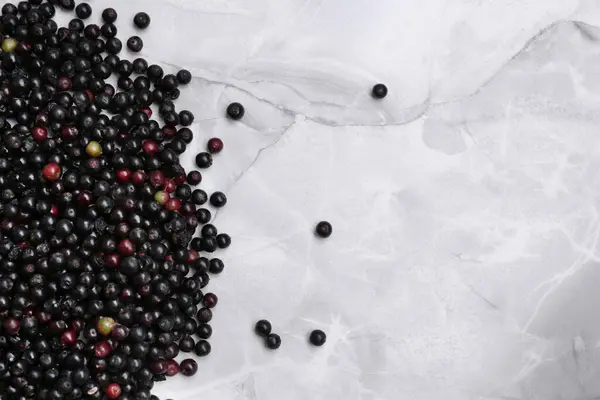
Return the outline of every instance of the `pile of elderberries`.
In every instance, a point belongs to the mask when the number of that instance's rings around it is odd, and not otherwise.
[[[117,37],[117,12],[110,8],[102,11],[103,26],[84,22],[92,13],[91,5],[70,0],[30,0],[2,6],[0,21],[0,301],[0,397],[10,399],[151,399],[154,384],[176,374],[194,375],[199,366],[189,357],[179,363],[174,359],[184,352],[206,357],[210,352],[212,308],[217,305],[217,295],[203,292],[212,275],[222,272],[225,264],[218,258],[200,257],[230,245],[231,239],[211,224],[211,211],[204,206],[224,207],[227,200],[222,192],[208,193],[196,187],[203,180],[200,171],[186,172],[178,160],[192,140],[193,113],[174,107],[181,87],[193,79],[188,70],[166,75],[160,65],[149,65],[142,57],[131,61],[119,56],[124,45]],[[212,154],[222,151],[223,141],[214,137],[196,158],[199,169],[212,165]],[[66,27],[59,27],[53,18],[57,12],[74,12],[75,16]],[[150,15],[140,11],[132,21],[141,31],[150,25]],[[125,41],[130,51],[139,53],[144,43],[138,35]],[[243,117],[243,107],[235,102],[226,112],[231,119]],[[117,88],[106,81],[116,74]],[[161,118],[152,119],[152,105]]]

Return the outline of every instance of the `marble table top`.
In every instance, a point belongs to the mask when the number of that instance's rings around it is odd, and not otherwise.
[[[204,175],[205,190],[223,190],[230,201],[217,215],[215,225],[234,239],[231,248],[212,255],[224,259],[225,271],[208,286],[220,297],[213,321],[212,355],[199,361],[199,373],[193,378],[176,377],[155,386],[157,396],[179,400],[580,400],[600,397],[600,252],[600,2],[592,0],[126,0],[90,0],[98,19],[100,9],[111,5],[119,10],[118,29],[123,40],[134,33],[130,18],[143,9],[153,17],[151,27],[140,34],[146,45],[140,55],[173,71],[187,67],[195,77],[177,104],[195,113],[193,149],[184,154],[189,167],[210,136],[222,137],[226,147]],[[278,351],[268,351],[252,330],[255,320],[268,318],[284,342]],[[246,115],[240,123],[224,119],[225,106],[234,100],[246,106]],[[333,223],[334,234],[324,242],[313,237],[314,224],[323,218]],[[307,343],[307,334],[316,327],[328,333],[327,345],[316,349]],[[389,87],[389,96],[379,101],[370,97],[371,86],[380,81]]]

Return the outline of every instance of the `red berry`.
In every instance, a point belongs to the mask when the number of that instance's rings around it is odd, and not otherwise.
[[[77,128],[74,126],[63,126],[61,129],[61,137],[65,140],[70,141],[75,140],[78,136],[79,133]]]
[[[110,253],[112,254],[107,254],[105,257],[105,262],[107,267],[115,268],[119,267],[120,263],[120,255],[115,253]]]
[[[55,163],[50,163],[45,166],[43,170],[43,177],[50,181],[55,181],[59,179],[62,173],[61,166]]]
[[[150,174],[149,179],[150,177],[150,182],[155,188],[162,187],[165,183],[165,176],[163,172],[159,171],[152,171]]]
[[[169,376],[173,376],[179,373],[179,364],[174,360],[168,360],[167,363],[166,375]]]
[[[78,319],[71,321],[71,327],[74,332],[78,332],[82,330],[84,328],[84,324],[83,320]]]
[[[5,332],[11,335],[15,335],[19,332],[20,326],[20,321],[16,319],[12,318],[8,318],[3,321],[3,325]]]
[[[88,191],[82,191],[77,197],[77,201],[78,205],[83,206],[81,207],[89,206],[91,203],[93,199],[92,194]]]
[[[189,264],[191,264],[199,258],[199,254],[196,250],[190,249],[188,251],[187,259],[186,257],[186,262]]]
[[[50,214],[55,215],[53,216],[57,216],[59,213],[58,207],[54,204],[52,204]]]
[[[173,193],[176,189],[177,186],[173,180],[170,179],[166,181],[165,186],[165,191],[168,193]]]
[[[207,144],[207,148],[209,152],[215,154],[221,152],[223,149],[223,142],[221,139],[217,138],[210,138]]]
[[[146,114],[148,117],[149,119],[152,115],[152,110],[148,107],[144,108],[140,108],[142,109],[138,110]]]
[[[77,335],[75,331],[71,330],[67,330],[62,333],[60,339],[62,344],[65,345],[69,346],[74,344],[75,343],[77,339]]]
[[[165,137],[169,139],[174,137],[177,133],[177,129],[176,131],[175,127],[169,126],[164,126],[162,129],[163,133],[165,136]]]
[[[46,128],[37,126],[32,129],[32,136],[36,142],[41,142],[47,139],[48,135]]]
[[[145,140],[143,144],[143,151],[148,155],[152,155],[159,151],[157,143],[153,140]]]
[[[131,177],[131,171],[128,169],[118,169],[116,173],[116,177],[120,182],[125,183],[129,181]]]
[[[126,256],[132,256],[135,252],[136,248],[132,241],[128,239],[124,239],[122,240],[121,240],[118,246],[118,250],[121,255]]]
[[[71,79],[67,77],[60,77],[58,80],[58,89],[61,91],[67,91],[71,89],[72,85]]]
[[[96,357],[102,358],[106,358],[111,353],[112,349],[111,344],[107,341],[102,341],[97,343],[96,343],[94,347],[94,353]]]
[[[109,384],[106,390],[106,394],[108,398],[112,399],[116,399],[120,396],[121,392],[121,388],[119,384],[114,383],[110,384]]]
[[[132,173],[132,182],[136,185],[142,185],[144,182],[146,178],[146,173],[143,171],[139,170]]]
[[[187,179],[187,177],[184,173],[183,175],[180,175],[175,178],[174,181],[177,185],[180,185],[185,183]]]
[[[180,209],[181,205],[181,203],[179,199],[174,198],[170,198],[166,203],[166,208],[171,211],[176,211]]]

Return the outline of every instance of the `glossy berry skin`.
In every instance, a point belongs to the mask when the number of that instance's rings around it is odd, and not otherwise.
[[[75,331],[71,330],[66,330],[68,331],[64,331],[61,335],[61,343],[66,346],[69,346],[74,345],[77,339],[77,335]]]
[[[205,340],[200,340],[196,343],[195,350],[195,354],[200,357],[203,357],[208,355],[211,351],[211,346],[209,342]]]
[[[326,341],[326,335],[323,331],[319,330],[313,330],[310,335],[309,338],[310,343],[315,346],[322,346]]]
[[[81,3],[76,6],[75,11],[78,18],[82,19],[86,19],[90,17],[92,13],[92,9],[90,5],[87,3]]]
[[[183,69],[179,71],[178,72],[176,76],[179,83],[185,85],[190,83],[192,79],[192,74],[187,70]]]
[[[100,144],[96,141],[90,141],[86,147],[86,153],[91,157],[96,158],[101,156],[102,154],[102,148]]]
[[[16,335],[19,331],[20,327],[20,323],[19,320],[12,318],[8,318],[3,321],[3,327],[6,332],[11,335]]]
[[[116,323],[113,318],[107,317],[101,317],[98,321],[96,328],[98,332],[99,333],[104,336],[109,336],[116,325]]]
[[[213,193],[210,197],[210,202],[213,206],[218,208],[223,207],[225,206],[227,202],[227,198],[225,194],[221,192],[218,191]]]
[[[167,366],[166,375],[169,376],[173,376],[177,375],[180,371],[180,365],[174,360],[168,360],[167,362]]]
[[[216,238],[218,248],[224,249],[230,246],[231,244],[231,238],[228,234],[222,233],[223,234],[218,234]]]
[[[108,357],[111,353],[112,352],[112,348],[108,341],[103,341],[96,343],[94,346],[94,355],[99,358],[104,358]]]
[[[184,359],[180,364],[180,373],[185,376],[189,377],[195,375],[198,369],[198,366],[196,361],[192,359]]]
[[[42,142],[46,140],[48,136],[48,132],[46,128],[42,127],[36,127],[32,128],[32,137],[38,142]]]
[[[202,182],[202,174],[198,171],[192,171],[188,173],[187,178],[187,183],[190,185],[196,186]]]
[[[143,40],[138,36],[131,36],[127,41],[127,46],[129,50],[136,53],[142,50],[143,46]]]
[[[223,149],[224,145],[222,140],[219,138],[212,138],[208,140],[207,145],[207,149],[210,153],[215,154],[220,153]]]
[[[48,163],[50,164],[46,164],[43,170],[43,174],[44,178],[50,181],[55,181],[59,179],[62,173],[61,166],[55,163]]]
[[[212,165],[213,161],[211,154],[210,154],[206,152],[202,152],[198,154],[197,155],[195,159],[196,165],[200,168],[204,169],[208,168]]]
[[[203,305],[208,308],[215,308],[218,302],[218,297],[213,293],[206,293],[204,296],[203,301]]]
[[[281,343],[281,339],[279,335],[272,333],[266,337],[265,342],[266,347],[272,350],[278,349],[280,347]]]
[[[212,331],[213,333],[212,327],[208,324],[200,324],[196,329],[196,334],[202,339],[209,339],[212,335]]]
[[[143,12],[138,12],[134,17],[133,21],[136,27],[141,28],[139,29],[144,29],[148,27],[151,21],[150,17],[147,13]]]
[[[388,93],[388,89],[387,88],[384,84],[379,83],[375,85],[374,84],[372,91],[372,96],[377,99],[382,99],[386,97]]]
[[[272,328],[271,323],[267,320],[260,320],[256,323],[255,328],[255,332],[259,335],[263,337],[264,337],[268,336],[271,332]]]
[[[325,221],[322,221],[317,224],[315,231],[316,235],[322,238],[327,238],[331,236],[332,232],[332,226],[329,222]]]
[[[115,383],[110,383],[106,389],[106,396],[110,399],[118,399],[121,394],[121,389],[120,385]]]
[[[243,117],[245,113],[245,109],[244,108],[240,103],[235,102],[230,104],[227,108],[226,113],[229,118],[233,120],[239,120]]]
[[[115,9],[111,8],[108,8],[102,11],[102,19],[107,23],[114,23],[117,19],[118,15]]]

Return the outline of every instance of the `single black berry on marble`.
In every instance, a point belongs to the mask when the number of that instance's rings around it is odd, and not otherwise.
[[[210,197],[210,203],[215,207],[219,208],[225,206],[227,202],[227,198],[225,194],[219,191],[213,193]]]
[[[177,79],[180,84],[188,84],[192,81],[192,75],[189,70],[183,69],[177,72]]]
[[[266,347],[272,350],[278,349],[280,347],[281,343],[281,339],[279,335],[272,333],[265,338],[265,343]]]
[[[195,159],[196,163],[196,164],[199,168],[203,168],[204,169],[208,168],[212,165],[213,161],[211,154],[206,152],[202,152],[198,154],[197,155]]]
[[[80,3],[80,4],[76,6],[75,11],[78,18],[82,19],[86,19],[90,17],[92,13],[92,9],[90,5],[87,3]]]
[[[211,346],[209,342],[203,339],[197,342],[195,348],[195,354],[200,357],[203,357],[208,355],[211,351]]]
[[[255,325],[255,332],[259,335],[265,337],[269,335],[271,333],[272,327],[271,323],[267,320],[259,320]]]
[[[144,12],[140,12],[135,15],[133,20],[136,27],[141,28],[139,29],[144,29],[148,27],[151,21],[151,20],[150,16],[146,13]]]
[[[386,97],[388,92],[388,91],[387,87],[383,84],[380,83],[375,85],[374,86],[372,90],[372,96],[377,99],[382,99]]]
[[[102,19],[107,23],[114,23],[117,19],[118,15],[115,9],[111,8],[106,8],[102,13]]]
[[[228,117],[234,120],[239,120],[243,117],[245,113],[245,109],[244,108],[240,103],[235,102],[228,105],[226,112]]]
[[[143,46],[143,40],[138,36],[131,36],[127,41],[127,46],[129,50],[136,53],[142,50]]]
[[[309,338],[311,344],[315,346],[322,346],[326,341],[326,334],[321,330],[313,330],[310,335]]]
[[[320,221],[317,225],[315,229],[315,233],[320,237],[323,238],[327,238],[331,236],[332,232],[332,226],[329,222],[325,221]]]

